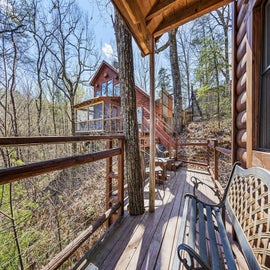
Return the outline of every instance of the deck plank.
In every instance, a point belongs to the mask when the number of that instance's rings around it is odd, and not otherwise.
[[[180,207],[180,206],[183,201],[182,199],[184,190],[185,182],[185,174],[183,170],[183,174],[179,174],[177,178],[180,183],[176,192],[175,193],[175,198],[173,206],[171,211],[170,216],[167,222],[166,233],[162,242],[158,258],[156,264],[156,269],[169,269],[171,261],[174,259],[174,250],[175,252],[174,244],[171,244],[177,239],[179,230],[182,212],[182,207]]]
[[[147,257],[147,262],[155,262],[152,252],[158,248],[152,248],[148,245],[154,243],[154,236],[159,238],[160,241],[162,241],[160,234],[158,232],[160,223],[163,217],[167,215],[168,205],[172,200],[172,193],[169,191],[176,188],[176,179],[172,178],[171,177],[170,182],[165,183],[164,190],[162,186],[157,186],[156,191],[157,189],[158,198],[162,198],[158,204],[162,203],[163,207],[157,206],[154,214],[149,215],[145,223],[143,224],[144,228],[143,234],[139,235],[138,234],[134,235],[134,241],[132,238],[129,243],[126,251],[120,259],[116,267],[116,269],[151,269],[153,268],[150,266],[145,268],[141,265]],[[134,251],[131,257],[129,262],[126,261],[129,259],[126,254],[130,255],[130,247],[137,238],[141,240],[133,251]],[[160,244],[158,242],[158,247]],[[164,193],[163,195],[160,193]]]
[[[176,202],[175,198],[176,198],[179,187],[178,180],[176,176],[175,175],[175,180],[176,182],[174,186],[169,188],[167,188],[167,191],[170,195],[166,205],[164,205],[164,211],[156,227],[153,235],[152,240],[146,254],[145,254],[143,262],[141,266],[141,269],[155,269],[156,267],[156,262],[160,252],[160,244],[164,242],[164,238],[166,233],[167,235],[167,231],[168,221],[170,220],[172,213],[173,206]],[[178,204],[178,208],[179,210],[179,206]],[[151,224],[148,225],[151,226]]]

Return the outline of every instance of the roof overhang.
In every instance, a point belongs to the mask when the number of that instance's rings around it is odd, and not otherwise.
[[[120,106],[121,102],[121,97],[109,97],[99,96],[101,97],[96,97],[94,98],[83,102],[75,105],[74,108],[78,110],[78,109],[82,109],[87,107],[96,105],[97,104],[102,102],[106,102],[113,103]]]
[[[141,50],[144,55],[151,53],[152,47],[152,41],[158,38],[163,34],[168,31],[205,14],[222,6],[229,4],[233,0],[159,0],[111,0],[120,13],[125,21],[129,29]]]

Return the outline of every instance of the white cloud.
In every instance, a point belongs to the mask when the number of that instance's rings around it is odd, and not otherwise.
[[[103,53],[105,54],[107,58],[113,58],[114,53],[113,50],[112,46],[109,44],[105,43],[105,44],[102,48]]]
[[[7,9],[11,10],[12,6],[9,4],[7,0],[0,0],[0,9],[3,10],[9,8]]]

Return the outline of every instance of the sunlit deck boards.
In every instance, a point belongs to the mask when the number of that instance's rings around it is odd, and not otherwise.
[[[213,186],[212,180],[207,172],[189,170],[182,168],[175,173],[171,171],[171,176],[165,185],[156,186],[156,209],[155,213],[148,213],[148,191],[146,186],[145,193],[145,199],[146,211],[144,215],[135,217],[127,215],[123,219],[95,250],[95,251],[88,254],[87,264],[91,263],[99,269],[130,269],[171,269],[177,245],[177,241],[183,206],[183,195],[187,192],[193,192],[193,184],[190,177],[195,176],[204,181],[204,185],[199,185],[199,192],[195,193],[199,196],[210,202],[217,202],[218,200],[214,193],[207,185]],[[234,244],[236,256],[239,261],[239,269],[247,269],[242,257]],[[90,265],[84,269],[97,269]],[[231,226],[227,226],[229,230]]]

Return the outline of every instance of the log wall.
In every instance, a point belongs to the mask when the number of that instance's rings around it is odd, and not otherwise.
[[[233,99],[235,103],[234,110],[235,118],[234,129],[235,151],[235,158],[240,161],[245,165],[247,161],[247,48],[246,44],[247,40],[247,23],[246,25],[247,17],[248,5],[245,0],[240,0],[235,3],[235,7],[234,36],[235,47],[234,56],[234,73],[235,84],[234,95]]]
[[[245,167],[259,166],[270,170],[270,153],[266,152],[258,151],[258,119],[260,92],[261,49],[262,47],[262,37],[263,33],[262,26],[262,18],[264,1],[258,0],[239,0],[234,2],[234,25],[233,42],[234,46],[233,55],[233,92],[232,96],[233,104],[233,149],[232,153],[233,161],[239,160]]]

